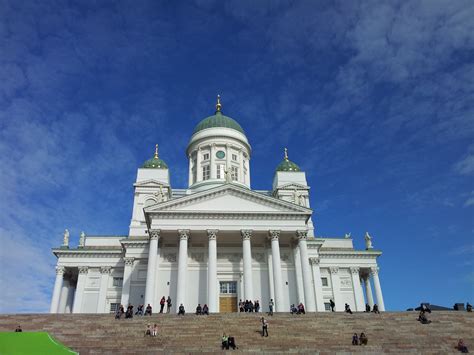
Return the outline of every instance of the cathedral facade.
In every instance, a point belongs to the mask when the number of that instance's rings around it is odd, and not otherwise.
[[[303,303],[308,312],[321,312],[330,310],[330,300],[334,300],[336,311],[343,311],[346,303],[355,311],[364,311],[366,302],[372,306],[376,303],[381,311],[385,310],[378,272],[377,259],[382,253],[373,249],[370,234],[365,235],[366,250],[355,250],[350,235],[339,238],[315,237],[309,195],[310,191],[305,174],[288,156],[286,149],[282,162],[276,167],[271,190],[252,190],[250,182],[251,147],[243,129],[235,120],[224,115],[218,98],[215,114],[202,120],[195,128],[186,150],[189,163],[189,176],[188,187],[184,189],[171,188],[168,165],[159,157],[157,146],[154,156],[138,169],[134,190],[134,201],[129,233],[125,236],[96,236],[81,234],[78,248],[69,247],[69,231],[65,231],[63,245],[52,250],[57,259],[56,275],[50,313],[112,313],[121,305],[151,305],[156,312],[162,297],[171,297],[173,313],[181,303],[188,312],[193,312],[197,304],[207,304],[210,312],[236,312],[239,300],[258,300],[263,310],[268,310],[270,300],[274,301],[276,312],[288,312],[291,304]]]

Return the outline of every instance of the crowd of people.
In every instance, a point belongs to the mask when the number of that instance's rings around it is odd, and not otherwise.
[[[292,304],[290,307],[290,314],[305,314],[305,308],[302,302],[297,306],[294,305],[296,304]]]
[[[238,305],[240,313],[241,312],[257,312],[257,314],[260,310],[260,305],[259,300],[255,300],[253,303],[251,300],[246,300],[244,301],[240,300]]]

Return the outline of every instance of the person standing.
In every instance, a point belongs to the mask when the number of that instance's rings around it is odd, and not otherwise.
[[[166,301],[165,300],[165,296],[163,296],[160,301],[160,313],[163,313],[164,307]]]
[[[334,312],[335,304],[335,302],[331,299],[330,298],[330,303],[331,311]]]
[[[263,317],[261,318],[262,328],[262,337],[264,336],[268,337],[268,321]]]
[[[168,296],[166,303],[167,301],[167,313],[171,313],[170,312],[172,305],[172,301],[170,296]]]
[[[272,316],[273,316],[273,310],[274,304],[273,299],[270,299],[269,306],[269,315]]]

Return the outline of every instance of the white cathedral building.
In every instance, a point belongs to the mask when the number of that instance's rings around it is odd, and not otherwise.
[[[134,201],[129,233],[125,236],[97,236],[81,234],[78,248],[69,247],[69,231],[65,231],[63,245],[52,250],[57,259],[56,275],[50,313],[112,313],[120,304],[127,305],[151,304],[156,312],[161,298],[171,296],[174,313],[182,303],[188,312],[193,312],[198,303],[208,305],[210,312],[236,312],[239,300],[259,300],[262,310],[267,311],[270,299],[274,300],[276,312],[288,312],[291,304],[303,303],[308,312],[328,312],[331,299],[336,303],[336,311],[343,311],[347,302],[353,311],[365,311],[365,304],[378,304],[380,311],[385,310],[378,273],[377,258],[383,253],[373,249],[370,235],[366,233],[366,250],[355,250],[350,235],[340,238],[331,238],[315,236],[309,197],[310,190],[304,172],[293,162],[289,160],[286,148],[283,161],[276,167],[271,190],[251,190],[250,167],[251,147],[243,129],[236,121],[222,113],[222,107],[218,98],[215,114],[202,120],[195,128],[186,150],[189,163],[189,181],[186,189],[171,188],[169,166],[159,157],[157,147],[154,156],[138,169],[134,190]]]

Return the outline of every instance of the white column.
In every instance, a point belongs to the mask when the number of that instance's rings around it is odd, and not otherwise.
[[[188,254],[188,241],[190,230],[179,230],[179,248],[178,271],[177,289],[176,306],[176,310],[182,303],[186,308],[186,285]]]
[[[339,268],[337,267],[330,267],[331,281],[333,293],[333,300],[335,304],[335,310],[338,311],[342,311],[344,310],[344,306],[341,298],[340,291],[340,282],[339,273],[338,275]]]
[[[297,246],[293,248],[294,261],[295,267],[296,279],[297,299],[298,303],[300,302],[304,304],[306,304],[304,294],[303,284],[301,264],[300,250],[298,246]]]
[[[74,300],[73,309],[73,313],[81,313],[82,311],[82,303],[84,292],[85,285],[87,278],[88,271],[88,267],[86,266],[81,266],[80,268],[79,266],[79,271]]]
[[[231,152],[230,145],[228,144],[226,144],[226,170],[231,171]]]
[[[133,269],[134,259],[133,257],[125,257],[124,260],[124,267],[123,282],[122,287],[121,304],[124,306],[125,310],[129,303],[130,296],[131,278],[132,273]]]
[[[378,267],[374,267],[372,268],[371,269],[371,273],[373,277],[374,281],[375,294],[376,294],[378,309],[379,307],[379,311],[385,311],[385,309],[383,297],[379,278],[378,273],[379,269]]]
[[[215,147],[216,147],[215,143],[214,143],[210,145],[210,178],[212,179],[216,179],[216,175],[215,156]]]
[[[365,276],[364,281],[365,288],[366,290],[367,302],[370,306],[372,308],[374,304],[374,301],[371,287],[370,280],[370,274],[369,274]]]
[[[60,298],[57,313],[65,313],[65,310],[67,303],[69,295],[69,281],[63,278],[63,282],[61,290]]]
[[[273,269],[272,256],[271,249],[270,247],[269,249],[267,245],[267,257],[268,269],[269,283],[270,299],[275,299],[274,286]],[[268,302],[270,301],[269,299]]]
[[[253,288],[252,265],[251,240],[252,230],[241,230],[241,234],[243,243],[243,257],[244,279],[244,298],[247,300],[253,300]]]
[[[74,301],[75,287],[72,283],[71,281],[70,284],[68,288],[68,297],[66,302],[65,309],[64,313],[72,313]]]
[[[361,312],[365,311],[365,307],[363,293],[360,281],[360,277],[359,272],[360,271],[359,267],[351,267],[350,270],[351,270],[353,289],[354,293],[355,305],[354,309]]]
[[[97,308],[97,313],[108,313],[108,309],[106,309],[106,303],[107,293],[109,282],[109,278],[111,271],[111,267],[107,266],[105,266],[100,268],[101,277],[100,284],[99,294]]]
[[[188,175],[189,173],[188,180],[188,186],[191,186],[193,183],[193,171],[192,173],[193,164],[192,153],[188,155],[189,165],[189,170]]]
[[[158,245],[160,233],[160,230],[149,230],[149,247],[148,260],[146,281],[145,300],[144,306],[146,307],[149,303],[153,308],[155,305],[155,295],[154,295],[157,265]]]
[[[280,230],[270,230],[269,232],[271,240],[272,256],[273,269],[274,281],[274,288],[275,296],[274,300],[277,313],[278,312],[285,312],[284,306],[283,293],[283,286],[282,277],[281,264],[279,244],[279,240]]]
[[[217,277],[217,234],[218,230],[207,230],[209,242],[208,251],[208,305],[210,313],[218,313],[218,308]]]
[[[200,146],[197,150],[196,154],[197,156],[196,161],[196,165],[197,181],[199,182],[203,180],[203,173],[201,164],[202,158],[201,148]],[[178,306],[179,308],[179,305]]]
[[[312,282],[311,281],[311,273],[308,254],[307,245],[307,230],[301,230],[297,232],[298,241],[300,252],[301,258],[301,262],[303,278],[304,290],[306,304],[305,307],[308,312],[315,312],[316,310],[315,300]]]
[[[324,312],[325,310],[323,294],[322,288],[323,288],[322,284],[320,268],[319,263],[320,265],[320,258],[318,257],[313,257],[309,259],[312,266],[313,281],[315,297],[316,297],[316,308],[318,312]]]
[[[50,313],[58,313],[59,304],[61,292],[63,284],[63,279],[65,271],[65,267],[61,266],[56,266],[56,276],[53,293],[51,303],[50,309]]]

